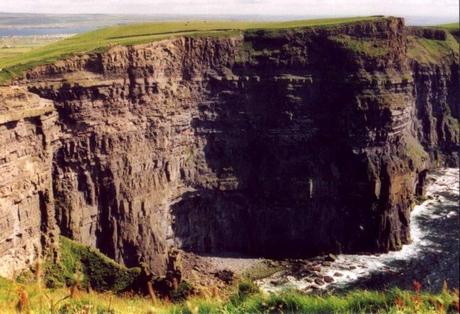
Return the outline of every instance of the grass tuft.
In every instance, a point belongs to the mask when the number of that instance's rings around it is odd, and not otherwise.
[[[45,283],[47,287],[58,288],[65,286],[74,287],[90,288],[99,291],[112,291],[116,293],[124,291],[133,287],[141,272],[141,268],[127,268],[117,263],[100,252],[96,249],[85,246],[64,237],[60,237],[60,260],[58,264],[49,262],[44,263],[44,271]]]

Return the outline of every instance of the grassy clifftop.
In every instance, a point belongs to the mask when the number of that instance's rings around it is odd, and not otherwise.
[[[458,31],[460,28],[460,26],[458,22],[456,23],[451,23],[438,25],[439,28],[448,29],[446,30],[453,31]]]
[[[114,45],[132,45],[145,43],[171,37],[184,35],[191,36],[199,35],[226,36],[249,30],[265,29],[269,30],[315,27],[324,27],[353,22],[373,20],[379,17],[350,17],[348,18],[318,19],[277,22],[224,21],[201,21],[179,22],[165,22],[133,24],[109,27],[78,35],[20,54],[5,58],[0,58],[0,82],[4,82],[37,65],[50,63],[73,54],[102,50]]]
[[[230,21],[197,21],[163,22],[132,24],[113,26],[74,36],[46,45],[14,54],[9,53],[11,49],[0,49],[0,83],[4,83],[13,78],[19,76],[25,71],[41,64],[48,64],[72,55],[103,50],[115,45],[135,45],[177,36],[226,36],[233,35],[243,32],[262,29],[276,31],[275,30],[329,27],[349,23],[373,21],[383,18],[378,16],[371,17],[355,17],[288,21],[276,22]],[[447,30],[458,40],[460,39],[459,23],[451,23],[435,26],[439,28]],[[431,42],[422,42],[418,48],[438,53],[439,48],[445,48],[442,43],[437,46]],[[367,42],[350,43],[355,46],[365,46]],[[382,51],[374,51],[379,55]]]
[[[458,21],[457,23],[453,23],[438,25],[438,27],[444,29],[448,31],[455,37],[458,42],[460,42],[460,24]]]

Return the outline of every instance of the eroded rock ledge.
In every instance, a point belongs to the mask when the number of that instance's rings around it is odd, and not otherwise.
[[[131,47],[114,47],[105,52],[77,56],[29,71],[14,87],[3,87],[0,92],[0,227],[0,275],[8,275],[32,262],[51,247],[58,231],[82,243],[96,247],[109,256],[129,266],[145,263],[157,274],[165,273],[169,247],[199,252],[217,254],[228,251],[267,256],[305,256],[328,252],[380,252],[398,249],[409,240],[409,214],[416,195],[422,193],[426,171],[438,165],[458,163],[459,131],[458,49],[423,62],[410,54],[411,40],[426,33],[406,30],[401,19],[389,18],[373,22],[363,22],[322,29],[248,32],[236,37],[177,38]]]

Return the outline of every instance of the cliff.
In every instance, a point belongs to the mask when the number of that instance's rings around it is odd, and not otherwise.
[[[327,252],[381,252],[398,249],[410,241],[409,214],[417,195],[422,194],[426,172],[434,167],[458,164],[460,98],[458,86],[458,46],[449,34],[407,29],[399,18],[385,18],[325,28],[245,31],[239,35],[178,37],[130,47],[117,46],[103,52],[78,55],[30,70],[14,86],[2,88],[0,99],[0,166],[4,175],[0,178],[0,224],[3,228],[0,249],[1,274],[11,274],[9,270],[23,267],[45,252],[51,252],[57,232],[95,248],[127,266],[146,264],[157,274],[165,274],[170,249],[175,247],[188,251],[215,254],[234,252],[262,256],[306,256]]]
[[[0,92],[0,229],[0,275],[8,277],[18,276],[19,271],[30,265],[49,248],[51,248],[56,234],[56,224],[54,220],[52,168],[53,151],[51,143],[58,130],[56,127],[57,115],[51,101],[40,98],[21,87],[1,87]]]

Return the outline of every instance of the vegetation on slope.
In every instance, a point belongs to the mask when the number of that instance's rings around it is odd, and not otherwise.
[[[277,295],[262,293],[251,282],[241,282],[234,288],[234,292],[229,298],[221,299],[217,297],[212,298],[203,296],[191,298],[179,304],[173,304],[166,300],[151,299],[136,295],[124,295],[109,293],[87,292],[63,289],[42,289],[36,284],[25,286],[0,278],[0,304],[2,304],[2,313],[124,313],[185,313],[293,313],[440,313],[458,313],[458,291],[450,292],[446,289],[437,294],[429,294],[420,291],[420,285],[415,283],[415,291],[404,291],[396,289],[384,292],[357,290],[344,294],[333,295],[329,294],[307,295],[293,291],[286,291]]]
[[[423,38],[411,36],[409,37],[408,54],[409,57],[422,63],[439,63],[443,58],[456,54],[458,59],[459,49],[459,42],[451,35],[449,33],[446,40],[440,40]]]
[[[186,35],[191,36],[199,35],[226,36],[249,30],[262,29],[274,30],[313,27],[325,27],[345,23],[373,20],[378,17],[352,17],[344,18],[304,20],[281,22],[217,21],[162,22],[153,23],[131,24],[106,28],[78,35],[8,58],[0,59],[0,82],[19,75],[24,71],[37,65],[50,63],[73,54],[102,50],[114,45],[131,45],[145,43],[170,37]]]
[[[342,35],[332,36],[330,38],[338,43],[342,46],[353,51],[353,52],[366,55],[375,58],[384,56],[388,54],[389,48],[386,41],[381,40],[377,39],[361,38],[353,37],[348,35],[340,34]]]
[[[50,261],[46,261],[43,266],[43,278],[46,286],[52,288],[59,288],[77,285],[81,288],[90,288],[99,291],[112,291],[116,293],[124,291],[133,288],[141,273],[141,268],[127,268],[117,263],[113,260],[109,258],[96,249],[81,244],[61,236],[60,241],[60,256],[58,264]],[[36,274],[26,272],[17,279],[21,282],[28,283],[34,280],[37,274],[41,270],[33,270]]]
[[[449,30],[449,31],[453,31],[457,30],[457,32],[460,28],[460,23],[458,22],[454,23],[450,23],[438,25],[437,27]]]
[[[437,27],[440,28],[444,29],[450,32],[455,38],[459,43],[460,41],[460,22],[455,22],[457,23],[451,23],[438,25]]]
[[[422,293],[420,284],[414,281],[414,291],[404,291],[396,289],[385,291],[375,291],[357,290],[341,294],[319,293],[315,295],[309,295],[294,291],[287,290],[279,294],[269,294],[261,292],[250,280],[244,280],[229,288],[232,291],[217,295],[212,287],[198,295],[187,298],[178,298],[179,303],[171,303],[172,297],[161,300],[153,295],[147,297],[129,292],[123,292],[138,274],[138,270],[124,268],[98,251],[62,237],[61,242],[61,259],[59,265],[45,265],[43,274],[38,268],[27,278],[23,275],[20,281],[16,282],[0,278],[0,301],[2,313],[148,313],[268,313],[458,313],[458,291],[449,291],[446,286],[439,294]],[[53,288],[42,288],[42,281],[53,284]],[[96,288],[100,292],[88,290],[89,286]]]

